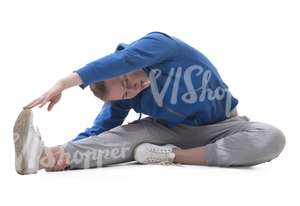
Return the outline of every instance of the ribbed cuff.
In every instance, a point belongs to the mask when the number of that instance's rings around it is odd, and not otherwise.
[[[218,162],[217,151],[217,147],[216,149],[217,145],[214,143],[210,143],[212,144],[207,144],[209,145],[204,146],[204,150],[206,151],[206,157],[207,165],[210,166],[216,166]]]
[[[82,74],[80,70],[76,70],[78,71],[73,71],[73,73],[77,73],[80,77],[83,83],[84,84],[79,85],[79,87],[81,87],[82,89],[86,89],[84,88],[88,86],[88,84],[84,82],[86,82],[86,80]]]

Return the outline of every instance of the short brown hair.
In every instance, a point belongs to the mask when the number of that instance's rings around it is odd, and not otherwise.
[[[98,81],[100,82],[92,83],[90,86],[90,88],[94,95],[104,101],[106,96],[107,89],[105,85],[104,81]]]

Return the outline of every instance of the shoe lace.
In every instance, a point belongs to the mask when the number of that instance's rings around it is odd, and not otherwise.
[[[160,165],[171,166],[183,166],[179,163],[176,163],[172,162],[169,156],[168,157],[168,153],[173,152],[173,150],[172,148],[168,148],[154,147],[149,149],[151,150],[149,151],[156,153],[163,154],[163,157],[151,157],[147,158],[148,162],[155,163]]]

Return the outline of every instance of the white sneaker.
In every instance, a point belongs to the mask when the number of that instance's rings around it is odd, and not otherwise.
[[[41,136],[39,130],[35,131],[33,124],[33,114],[31,110],[27,109],[21,112],[18,117],[15,123],[13,131],[14,135],[15,151],[15,166],[16,172],[22,175],[28,174],[32,174],[36,173],[39,169],[39,163],[43,148],[43,141],[41,140]]]
[[[144,164],[173,164],[175,158],[175,154],[173,151],[174,148],[178,148],[177,146],[169,144],[162,146],[155,145],[150,143],[144,143],[137,146],[134,151],[134,159],[138,162]]]

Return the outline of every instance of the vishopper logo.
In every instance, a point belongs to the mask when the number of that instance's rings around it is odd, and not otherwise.
[[[51,148],[45,148],[45,154],[40,161],[40,165],[46,168],[53,168],[58,161],[62,160],[67,159],[68,164],[72,167],[73,166],[85,169],[93,167],[102,167],[105,162],[109,159],[109,163],[113,163],[118,162],[126,158],[128,152],[130,152],[131,148],[128,144],[110,144],[105,144],[105,147],[99,149],[95,149],[91,147],[84,147],[84,152],[79,149],[68,153],[62,146],[56,151],[52,151]]]
[[[172,80],[174,81],[172,91],[170,102],[173,105],[178,103],[178,98],[181,98],[182,101],[188,104],[194,104],[198,101],[199,102],[203,102],[207,99],[208,101],[212,101],[216,100],[220,101],[226,98],[225,111],[227,117],[230,116],[232,96],[228,88],[219,86],[214,89],[209,88],[208,86],[212,76],[212,71],[208,70],[204,70],[202,66],[198,65],[192,65],[185,69],[185,70],[180,67],[175,68],[171,68],[167,78],[160,92],[159,90],[157,81],[162,74],[162,71],[159,69],[152,69],[149,74],[149,76],[151,83],[151,89],[154,99],[158,106],[163,107],[163,101],[167,91],[170,85]],[[197,88],[194,87],[192,79],[192,73],[194,72],[196,77],[199,77],[201,82],[201,86]],[[179,87],[181,79],[183,79],[187,92],[181,94],[181,97],[178,97],[179,93]]]
[[[98,150],[91,148],[84,152],[79,151],[75,151],[71,157],[70,162],[71,165],[81,165],[83,169],[84,168],[97,167],[102,167],[104,163],[108,160],[111,162],[117,162],[123,159],[127,156],[129,156],[125,154],[130,151],[131,147],[127,145],[122,145],[118,144],[114,145],[112,144],[110,145],[106,144],[104,148]]]
[[[43,147],[44,155],[39,159],[37,159],[39,165],[45,168],[53,168],[61,161],[66,160],[68,165],[75,165],[81,168],[87,169],[93,167],[102,167],[105,162],[113,163],[120,162],[125,159],[128,155],[127,153],[131,152],[132,148],[128,143],[125,142],[121,144],[119,143],[108,143],[100,149],[95,149],[91,147],[84,147],[84,151],[76,150],[71,152],[71,154],[66,151],[63,146],[52,147]],[[15,162],[17,170],[21,170],[25,163],[28,166],[36,164],[37,163],[31,162],[25,162],[24,156],[31,156],[38,153],[33,150],[38,150],[39,145],[31,145],[35,143],[26,139],[26,143],[18,144],[24,146],[21,148],[16,148],[18,152],[16,154]],[[19,133],[14,133],[13,136],[15,145],[20,141],[24,141]],[[36,161],[34,157],[33,159],[28,159],[25,161]],[[27,153],[32,153],[32,155],[25,154]]]

